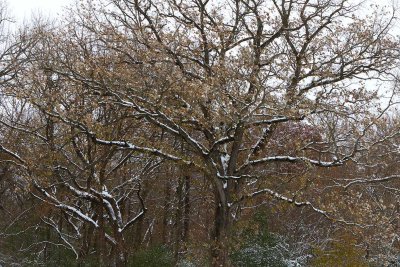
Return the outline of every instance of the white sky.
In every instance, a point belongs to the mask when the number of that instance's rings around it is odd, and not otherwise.
[[[7,2],[9,10],[10,15],[15,18],[18,22],[22,22],[24,20],[29,20],[32,14],[38,13],[44,15],[44,17],[48,17],[55,18],[61,13],[62,7],[75,2],[72,0],[2,0]]]

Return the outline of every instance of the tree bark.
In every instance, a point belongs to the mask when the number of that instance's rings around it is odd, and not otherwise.
[[[127,255],[126,250],[124,237],[123,237],[122,233],[119,233],[117,227],[116,228],[114,232],[115,232],[116,240],[116,244],[114,248],[113,254],[115,267],[123,267],[127,266]]]
[[[174,254],[175,262],[179,261],[178,260],[179,252],[181,244],[183,232],[183,223],[182,225],[183,214],[182,209],[183,211],[183,190],[184,182],[183,177],[179,177],[177,189],[176,190],[177,206],[175,214],[175,227]]]
[[[99,218],[99,225],[97,239],[97,248],[99,252],[99,257],[98,261],[100,266],[106,266],[107,259],[106,250],[105,230],[104,222],[103,209],[103,208],[100,204],[98,208]]]
[[[223,187],[223,184],[221,180],[218,180],[217,183],[216,198],[215,196],[216,202],[214,224],[213,242],[212,251],[212,267],[222,267],[231,266],[228,255],[229,247],[228,239],[230,230],[231,223],[229,213],[230,209],[227,200],[227,193]]]
[[[184,200],[184,206],[183,231],[183,235],[182,239],[186,244],[188,241],[189,237],[189,233],[190,213],[190,178],[187,174],[185,177]]]
[[[164,209],[163,217],[162,230],[162,234],[163,244],[168,244],[169,242],[169,230],[168,223],[170,207],[171,195],[171,184],[169,180],[166,181],[165,190]]]

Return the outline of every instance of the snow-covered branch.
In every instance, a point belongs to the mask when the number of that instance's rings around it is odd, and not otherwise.
[[[299,207],[303,206],[307,206],[311,207],[311,209],[327,217],[328,213],[327,212],[317,208],[310,202],[308,201],[301,202],[297,201],[293,198],[290,198],[285,196],[270,189],[267,188],[260,190],[247,195],[242,199],[249,198],[250,198],[263,194],[267,194],[279,200],[281,200],[295,205]]]
[[[1,145],[0,146],[0,152],[1,152],[5,153],[18,161],[23,164],[26,164],[25,160],[22,159],[17,153],[13,152],[10,150]]]
[[[332,167],[339,166],[344,164],[344,160],[326,161],[316,160],[305,157],[280,156],[270,156],[272,157],[267,157],[259,159],[253,160],[251,160],[247,162],[238,168],[237,172],[239,172],[244,169],[248,168],[250,166],[260,165],[260,164],[272,162],[282,162],[297,163],[302,162],[310,164],[315,166],[322,167]]]
[[[38,184],[35,180],[34,185],[36,189],[44,195],[48,200],[44,200],[48,203],[57,208],[59,208],[68,212],[70,212],[76,216],[84,221],[91,223],[94,227],[98,228],[98,223],[91,218],[87,215],[86,215],[81,211],[79,209],[63,203],[60,201],[55,197],[51,195],[44,189],[40,186]]]
[[[387,182],[395,180],[400,179],[400,175],[391,175],[382,177],[364,178],[360,178],[352,179],[351,181],[344,185],[340,185],[344,188],[347,189],[352,186],[360,184],[371,184],[378,183]]]

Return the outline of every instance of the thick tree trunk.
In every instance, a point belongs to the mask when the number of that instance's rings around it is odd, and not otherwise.
[[[113,253],[114,262],[114,266],[117,267],[123,267],[127,266],[127,254],[125,245],[125,241],[123,237],[122,233],[119,233],[117,227],[116,228],[114,232],[117,234],[115,234],[116,238],[115,237],[116,243]]]
[[[231,266],[229,260],[229,245],[228,240],[231,224],[229,213],[229,208],[226,195],[227,194],[222,187],[217,189],[216,198],[216,203],[214,223],[214,230],[213,237],[214,241],[212,249],[212,267],[222,267]]]
[[[231,266],[229,259],[229,244],[228,239],[232,222],[230,214],[230,205],[234,191],[234,181],[228,179],[226,180],[222,180],[218,177],[214,177],[216,211],[215,212],[215,220],[214,247],[212,251],[212,265],[215,267],[220,267]],[[239,153],[245,130],[244,126],[241,123],[237,125],[234,135],[234,141],[229,155],[229,159],[227,167],[222,161],[222,154],[221,156],[222,170],[225,176],[233,176],[235,171],[239,157]]]

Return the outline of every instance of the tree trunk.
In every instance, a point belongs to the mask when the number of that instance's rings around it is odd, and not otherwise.
[[[164,209],[163,219],[162,224],[162,236],[163,244],[168,244],[169,242],[169,229],[168,224],[170,208],[171,196],[171,184],[169,180],[166,181],[165,190]]]
[[[114,231],[116,238],[115,237],[116,242],[113,253],[115,267],[123,267],[127,266],[127,254],[125,245],[125,241],[123,237],[123,234],[118,232],[118,227],[115,227]]]
[[[98,262],[100,266],[106,266],[107,258],[106,244],[105,235],[104,216],[103,215],[103,208],[100,204],[98,208],[99,218],[99,224],[97,238],[97,243],[98,257]]]
[[[146,215],[139,217],[138,219],[135,223],[136,227],[135,232],[134,242],[134,246],[135,250],[140,250],[140,249],[142,246],[143,239],[144,233],[143,235],[144,224],[146,216]],[[144,185],[140,187],[143,188],[142,191],[142,197],[144,201],[147,197],[148,192],[147,188],[149,188],[148,181],[149,180],[144,180]]]
[[[179,250],[180,252],[183,231],[182,218],[183,211],[182,213],[182,211],[184,203],[183,200],[183,190],[184,182],[183,177],[179,177],[178,184],[176,192],[177,204],[177,206],[175,214],[175,227],[174,254],[175,262],[178,262]]]
[[[139,218],[135,224],[136,224],[135,235],[134,246],[135,250],[139,250],[141,248],[143,233],[144,216],[143,216]]]
[[[184,206],[183,231],[183,235],[182,239],[186,244],[188,241],[189,237],[189,233],[190,213],[190,178],[187,174],[185,177],[185,181],[184,200]]]
[[[226,195],[227,193],[223,188],[222,182],[218,181],[217,187],[216,198],[216,202],[214,224],[213,242],[212,253],[212,267],[222,267],[231,266],[229,260],[228,256],[229,247],[228,240],[231,223],[229,213],[229,208]]]
[[[96,242],[97,238],[97,237],[92,234],[96,231],[96,230],[92,224],[88,224],[90,225],[84,225],[82,243],[79,254],[78,266],[81,267],[85,266],[85,258],[89,255],[90,249],[92,245],[92,241]],[[97,213],[96,215],[95,213],[94,220],[96,221],[98,217]]]

